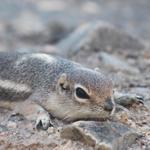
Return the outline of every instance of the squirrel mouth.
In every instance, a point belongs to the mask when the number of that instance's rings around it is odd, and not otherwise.
[[[104,108],[106,111],[110,111],[111,112],[110,115],[112,116],[115,112],[116,108],[116,104],[114,100],[114,97],[107,99],[105,103]]]

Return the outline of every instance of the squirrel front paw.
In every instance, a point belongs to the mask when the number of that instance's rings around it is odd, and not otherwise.
[[[47,113],[42,113],[41,115],[40,113],[36,121],[36,125],[35,125],[37,130],[41,130],[39,129],[43,130],[47,130],[50,126],[54,126],[53,125],[51,121],[50,115]]]
[[[114,98],[116,103],[125,107],[130,106],[133,104],[137,104],[135,103],[140,104],[138,103],[144,104],[144,97],[141,96],[136,94],[129,93],[125,93],[115,92],[114,94]]]

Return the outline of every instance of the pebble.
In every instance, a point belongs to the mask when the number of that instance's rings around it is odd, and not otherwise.
[[[8,128],[15,128],[13,129],[17,128],[17,123],[10,121],[9,121],[7,125]]]

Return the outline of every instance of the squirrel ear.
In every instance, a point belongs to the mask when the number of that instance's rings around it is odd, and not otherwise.
[[[67,74],[66,73],[62,73],[64,74],[61,74],[60,78],[58,80],[58,84],[60,85],[64,85],[66,82],[67,78]]]

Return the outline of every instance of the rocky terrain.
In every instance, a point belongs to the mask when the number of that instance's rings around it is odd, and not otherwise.
[[[133,99],[133,104],[127,107],[127,109],[121,109],[115,113],[115,121],[109,120],[105,122],[81,121],[66,125],[61,125],[57,128],[50,127],[47,131],[38,131],[33,128],[33,124],[27,120],[22,116],[18,114],[12,114],[12,111],[0,108],[0,149],[4,150],[6,149],[10,150],[13,149],[22,150],[26,149],[37,150],[87,150],[100,149],[104,150],[108,149],[119,150],[150,150],[150,43],[150,20],[149,16],[150,12],[150,4],[149,0],[106,0],[29,0],[0,0],[0,51],[42,52],[60,56],[80,63],[91,68],[99,67],[104,72],[108,74],[113,81],[115,90],[126,95],[123,100]],[[142,98],[142,103],[136,103],[136,95]],[[130,95],[129,99],[126,94]]]

